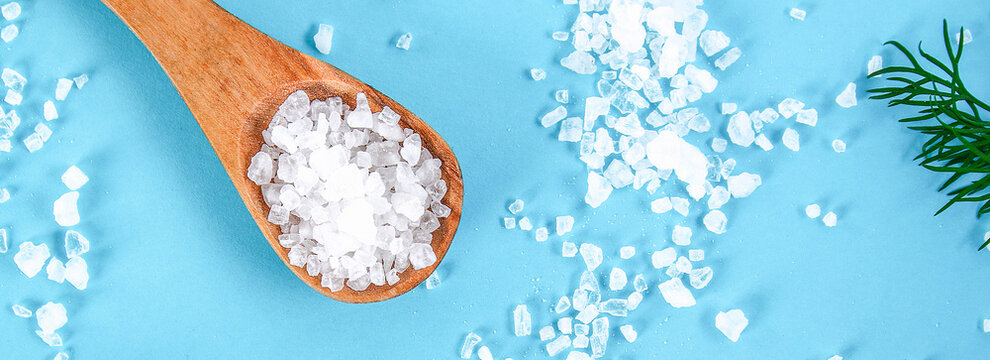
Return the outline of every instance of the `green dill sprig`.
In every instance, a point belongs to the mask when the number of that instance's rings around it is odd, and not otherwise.
[[[964,46],[961,36],[965,31],[960,27],[958,46],[954,49],[947,21],[943,21],[943,38],[949,62],[945,63],[923,50],[919,42],[918,53],[926,62],[927,68],[904,46],[895,40],[884,44],[893,46],[906,56],[912,66],[889,66],[869,74],[870,78],[889,74],[888,80],[901,86],[883,87],[868,90],[872,99],[888,100],[888,107],[903,105],[919,108],[917,116],[900,119],[900,122],[912,124],[909,128],[928,136],[921,152],[914,160],[920,160],[920,165],[932,171],[951,175],[937,190],[942,191],[954,185],[959,185],[948,192],[951,199],[934,214],[940,214],[954,204],[964,202],[982,202],[977,213],[978,218],[990,211],[990,123],[982,119],[982,112],[990,111],[990,106],[974,96],[966,88],[960,74],[959,65]],[[979,249],[985,249],[990,243],[988,239]]]

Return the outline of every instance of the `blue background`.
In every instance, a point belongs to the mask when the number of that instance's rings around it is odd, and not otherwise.
[[[715,122],[718,101],[733,101],[752,112],[793,96],[820,110],[817,128],[799,127],[803,150],[794,154],[778,143],[785,121],[768,130],[778,148],[771,152],[730,147],[739,169],[761,174],[765,183],[749,198],[728,203],[729,231],[720,236],[696,230],[695,242],[716,274],[708,288],[696,292],[698,306],[671,310],[654,287],[660,275],[649,266],[649,252],[669,246],[670,228],[679,222],[699,226],[697,205],[689,218],[645,212],[652,197],[643,191],[621,190],[595,211],[583,205],[585,169],[576,157],[576,144],[557,143],[555,130],[539,128],[536,118],[553,107],[553,90],[567,88],[576,99],[592,95],[592,78],[575,75],[556,64],[570,46],[549,39],[553,31],[567,29],[577,10],[553,0],[523,1],[442,0],[434,1],[302,1],[222,0],[220,4],[248,23],[299,50],[318,55],[310,40],[319,22],[336,27],[332,54],[320,57],[386,93],[422,117],[444,136],[460,158],[466,189],[460,231],[439,270],[444,283],[435,290],[420,288],[388,302],[352,306],[326,299],[297,280],[264,241],[190,113],[154,59],[119,20],[97,0],[25,0],[20,36],[0,50],[0,63],[29,77],[15,151],[0,156],[0,184],[9,188],[14,198],[0,207],[0,227],[9,228],[13,249],[22,241],[45,242],[64,260],[61,229],[51,215],[52,202],[65,191],[58,178],[69,165],[78,164],[92,179],[81,191],[82,223],[75,227],[91,240],[89,289],[82,292],[39,276],[28,280],[7,257],[0,265],[0,358],[47,359],[55,354],[33,334],[36,324],[2,310],[17,302],[35,308],[47,301],[65,302],[70,322],[60,331],[73,358],[284,358],[411,359],[454,358],[466,332],[477,331],[498,358],[542,358],[546,355],[537,337],[512,337],[511,309],[522,302],[530,306],[536,328],[551,322],[551,304],[576,286],[583,263],[559,257],[561,237],[537,244],[528,233],[500,229],[507,203],[518,197],[527,201],[525,214],[542,224],[561,214],[574,214],[579,221],[567,240],[599,244],[610,259],[631,274],[643,272],[652,283],[643,305],[627,319],[640,333],[638,342],[629,345],[614,331],[608,358],[761,358],[824,359],[837,353],[851,359],[956,359],[981,357],[990,341],[978,326],[990,315],[988,253],[975,251],[988,227],[975,218],[975,206],[958,206],[935,218],[931,215],[947,198],[934,190],[942,179],[911,162],[923,139],[894,121],[910,112],[863,99],[862,89],[879,84],[863,80],[867,59],[876,54],[893,55],[880,44],[887,39],[924,40],[938,53],[942,18],[972,27],[976,38],[965,56],[967,83],[976,93],[990,97],[990,79],[982,69],[990,49],[985,4],[980,1],[714,1],[705,7],[711,16],[709,27],[725,31],[745,55],[726,72],[715,72],[721,85],[699,105]],[[88,73],[92,81],[58,104],[61,118],[51,123],[55,133],[42,150],[29,155],[20,142],[41,117],[41,104],[52,96],[56,78]],[[713,327],[716,312],[740,307],[751,321],[738,343],[731,343]],[[803,206],[815,202],[839,214],[839,226],[829,229],[803,215]],[[860,84],[860,106],[838,109],[833,99],[850,80]],[[407,31],[415,35],[409,52],[394,48],[396,38]],[[809,10],[806,22],[793,21],[785,13],[793,5]],[[640,250],[633,260],[618,260],[618,247],[629,244]],[[549,79],[534,83],[527,75],[530,67],[546,68]],[[832,153],[830,141],[839,136],[850,146],[845,154]]]

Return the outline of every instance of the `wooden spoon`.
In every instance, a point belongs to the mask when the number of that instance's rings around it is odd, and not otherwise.
[[[386,300],[402,294],[417,286],[431,274],[447,252],[458,225],[461,213],[463,186],[460,169],[455,156],[449,146],[433,129],[404,107],[362,82],[334,67],[276,41],[243,22],[209,0],[102,0],[106,5],[122,19],[147,47],[164,69],[197,120],[252,216],[273,249],[298,278],[323,295],[343,302],[364,303]],[[442,176],[449,188],[442,202],[451,208],[451,215],[441,219],[441,227],[433,233],[432,246],[438,259],[432,266],[418,270],[408,269],[400,275],[401,280],[392,286],[371,286],[360,293],[347,287],[334,293],[321,286],[319,278],[308,275],[304,269],[289,265],[286,249],[278,243],[279,227],[267,221],[268,208],[262,198],[260,188],[245,176],[252,155],[258,152],[262,143],[261,131],[265,129],[279,106],[289,94],[300,89],[305,90],[313,100],[337,96],[353,106],[357,93],[364,91],[374,112],[387,105],[401,116],[401,125],[421,135],[424,147],[442,162]]]

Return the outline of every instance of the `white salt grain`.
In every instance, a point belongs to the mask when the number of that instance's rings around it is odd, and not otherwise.
[[[806,11],[796,8],[792,8],[789,13],[790,16],[795,19],[800,21],[804,21],[806,17]]]
[[[628,259],[634,256],[636,252],[636,248],[632,246],[624,246],[620,248],[620,257],[623,259]]]
[[[43,115],[46,121],[50,121],[58,118],[58,114],[53,102],[49,100],[44,103],[43,108]]]
[[[81,257],[77,256],[69,259],[65,264],[65,280],[67,281],[79,290],[86,290],[89,279],[88,268],[86,261]]]
[[[813,109],[809,109],[805,110],[802,110],[797,113],[797,117],[796,122],[804,124],[812,127],[816,126],[818,119],[818,115],[817,110]]]
[[[737,342],[742,331],[747,327],[749,322],[742,311],[737,309],[733,309],[726,312],[720,312],[716,315],[715,324],[716,328],[724,334],[727,338],[733,342]]]
[[[15,24],[11,24],[4,27],[0,32],[0,38],[5,42],[10,42],[18,36],[19,32],[18,28]]]
[[[513,214],[517,214],[523,210],[525,205],[524,201],[520,199],[516,199],[508,206],[508,210]]]
[[[21,13],[21,7],[19,3],[15,1],[4,5],[0,9],[4,18],[9,21],[16,19]]]
[[[819,205],[817,204],[813,204],[806,206],[805,211],[805,212],[808,217],[813,219],[818,217],[821,213],[821,209]]]
[[[553,339],[556,335],[556,334],[553,327],[548,325],[541,328],[539,332],[539,336],[541,341],[547,341]]]
[[[67,313],[65,307],[59,303],[48,302],[35,311],[35,315],[37,319],[38,326],[43,332],[51,334],[66,324],[67,320]]]
[[[57,82],[55,93],[55,99],[61,101],[65,100],[67,96],[73,85],[73,81],[69,79],[64,78],[60,78]]]
[[[530,69],[530,74],[531,78],[535,81],[540,81],[545,79],[546,77],[546,72],[542,69],[536,68],[532,68],[534,69]]]
[[[710,57],[714,55],[729,46],[730,40],[723,32],[714,30],[706,30],[700,34],[699,40],[699,44],[706,56]]]
[[[28,80],[22,75],[16,71],[5,67],[0,75],[5,86],[14,91],[19,93],[22,92]]]
[[[573,257],[578,253],[578,249],[575,243],[565,241],[562,245],[562,249],[561,253],[563,257]]]
[[[331,50],[332,46],[332,40],[334,29],[332,26],[324,24],[319,24],[318,28],[318,32],[314,36],[314,43],[318,51],[323,54],[329,54]]]
[[[738,175],[730,176],[727,179],[727,187],[732,196],[736,198],[743,198],[749,196],[756,188],[762,184],[762,180],[760,176],[755,174],[751,174],[747,172],[744,172]]]
[[[704,260],[705,253],[704,250],[698,249],[691,249],[688,253],[688,257],[690,261],[695,262],[696,262]]]
[[[719,57],[715,62],[715,66],[724,71],[728,67],[737,61],[742,55],[742,51],[738,48],[735,47],[725,52],[721,57]]]
[[[771,151],[774,147],[770,141],[766,136],[766,135],[761,133],[755,137],[754,142],[760,148],[765,151]]]
[[[822,220],[824,224],[828,227],[835,227],[837,224],[837,215],[833,212],[829,212],[824,215],[822,219]]]
[[[540,227],[535,230],[534,233],[535,240],[538,242],[543,242],[548,240],[548,229],[545,227]]]
[[[82,74],[72,79],[77,89],[81,89],[89,80],[89,79],[88,75],[84,74]]]
[[[51,255],[47,245],[45,244],[35,245],[31,242],[24,242],[19,245],[19,250],[13,259],[20,271],[30,278],[33,278],[44,267],[45,263]]]
[[[883,68],[883,59],[880,55],[876,55],[871,58],[868,63],[868,68],[867,75],[869,76]]]
[[[8,90],[4,99],[4,102],[8,103],[8,104],[16,106],[20,105],[23,99],[23,96],[12,89],[8,89]]]
[[[54,203],[53,210],[53,214],[57,223],[61,226],[73,226],[79,223],[80,219],[77,207],[77,203],[79,196],[78,192],[73,191],[62,195]]]
[[[34,134],[37,134],[42,142],[46,142],[50,137],[52,133],[51,129],[43,123],[37,123],[34,129]]]
[[[692,232],[691,228],[678,225],[675,225],[672,234],[672,241],[676,244],[681,246],[685,246],[690,245],[691,241]]]
[[[479,360],[493,360],[493,356],[489,348],[488,347],[483,345],[484,346],[479,347],[477,353]]]
[[[603,259],[603,254],[601,248],[589,243],[584,243],[580,245],[579,251],[585,263],[588,270],[592,271],[598,267],[602,263]]]
[[[89,178],[77,167],[73,165],[68,168],[61,176],[61,180],[65,186],[71,190],[77,190],[88,182]]]
[[[48,266],[45,268],[48,279],[58,283],[64,282],[65,278],[65,267],[63,262],[56,258],[52,257],[49,262]]]
[[[696,301],[689,289],[684,286],[680,278],[674,278],[660,284],[659,287],[661,294],[666,302],[675,308],[690,307],[695,305]]]
[[[552,37],[554,40],[561,41],[566,41],[569,39],[570,33],[563,31],[557,31],[552,33]]]
[[[725,214],[719,210],[712,210],[704,216],[703,221],[706,228],[713,233],[718,234],[723,234],[726,230],[727,219]]]
[[[609,288],[613,291],[617,291],[623,289],[627,283],[628,280],[626,274],[623,269],[617,268],[612,268],[609,278]]]
[[[533,227],[532,223],[528,217],[524,217],[519,220],[518,224],[519,228],[520,229],[524,231],[529,231],[533,229]]]
[[[631,325],[627,324],[619,327],[620,331],[623,336],[628,343],[633,343],[637,339],[638,335]]]
[[[17,316],[23,318],[29,318],[33,316],[33,312],[29,309],[23,306],[18,304],[14,304],[12,307],[12,310],[16,317]]]
[[[54,358],[52,359],[55,360],[69,360],[69,356],[67,353],[63,352],[58,352]]]
[[[531,320],[531,316],[526,305],[518,305],[513,311],[513,316],[514,332],[515,336],[526,336],[530,334],[532,325]]]
[[[461,359],[470,359],[473,355],[474,349],[481,340],[480,336],[470,331],[466,336],[461,348],[459,355]]]
[[[845,108],[849,108],[857,105],[856,92],[856,83],[849,83],[843,91],[837,96],[836,101],[838,105]]]
[[[410,48],[411,42],[413,37],[411,33],[405,33],[400,36],[397,40],[395,46],[400,49],[407,50]]]
[[[503,224],[505,229],[514,229],[516,226],[516,219],[511,217],[505,217],[503,220]]]
[[[9,248],[8,244],[7,231],[8,230],[0,228],[0,253],[7,253]]]
[[[785,147],[793,151],[800,151],[800,137],[798,133],[794,130],[790,128],[786,128],[782,136],[782,142]]]
[[[661,214],[669,211],[673,209],[673,205],[669,197],[664,197],[651,202],[651,210],[655,213]]]
[[[434,289],[440,286],[441,284],[441,280],[438,275],[436,271],[434,271],[425,281],[425,285],[427,289]]]
[[[555,224],[556,234],[559,236],[563,235],[569,232],[573,229],[574,222],[574,218],[571,216],[564,215],[566,216],[557,216],[555,219]]]
[[[555,93],[555,100],[561,104],[565,104],[569,103],[569,91],[565,89],[561,89],[563,90],[557,90]]]
[[[846,151],[846,146],[845,142],[839,139],[835,139],[834,141],[833,139],[832,146],[833,150],[837,153],[842,153]]]

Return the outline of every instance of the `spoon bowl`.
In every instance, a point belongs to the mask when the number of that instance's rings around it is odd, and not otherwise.
[[[300,280],[327,297],[347,303],[365,303],[386,300],[407,292],[425,280],[441,262],[450,245],[459,223],[463,196],[463,183],[457,159],[447,143],[428,125],[404,107],[366,84],[330,65],[282,44],[246,24],[209,0],[102,0],[106,5],[122,19],[148,48],[173,82],[199,124],[263,235],[282,261]],[[366,93],[371,110],[376,112],[387,106],[400,115],[400,126],[413,130],[422,137],[423,146],[442,162],[441,177],[447,184],[448,190],[441,202],[451,208],[451,215],[440,219],[440,228],[433,232],[432,247],[438,259],[432,266],[417,270],[410,268],[400,274],[400,280],[392,285],[377,286],[373,284],[363,291],[355,291],[347,287],[335,292],[321,286],[320,278],[309,275],[304,269],[288,264],[288,249],[281,246],[276,238],[282,233],[279,227],[266,221],[269,209],[263,200],[260,187],[246,177],[250,160],[260,149],[263,142],[261,133],[268,125],[280,105],[293,91],[304,90],[312,100],[336,97],[353,106],[357,93]]]

